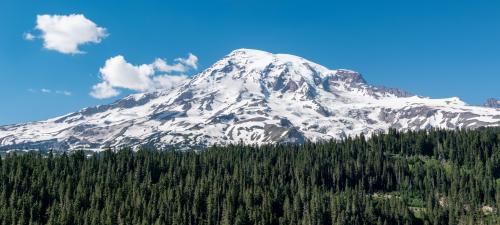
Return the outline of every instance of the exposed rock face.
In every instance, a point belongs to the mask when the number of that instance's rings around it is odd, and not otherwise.
[[[90,107],[74,113],[44,121],[0,127],[0,148],[4,150],[11,149],[35,149],[48,148],[64,150],[83,149],[98,150],[109,147],[149,145],[165,146],[176,145],[202,147],[214,144],[244,143],[257,144],[280,142],[302,143],[306,140],[317,141],[383,131],[391,127],[402,130],[427,129],[433,127],[453,129],[500,125],[500,109],[470,106],[456,98],[434,99],[417,96],[399,89],[371,86],[359,73],[345,69],[331,70],[297,56],[269,53],[257,50],[241,49],[231,53],[178,88],[129,96],[112,104]]]

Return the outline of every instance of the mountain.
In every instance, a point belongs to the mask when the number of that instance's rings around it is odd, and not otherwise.
[[[238,143],[255,144],[282,142],[300,143],[306,140],[317,141],[383,131],[392,128],[403,130],[427,129],[433,127],[453,129],[500,125],[500,109],[471,106],[457,98],[435,99],[414,95],[398,89],[379,87],[368,84],[360,74],[354,71],[342,69],[332,70],[299,57],[285,54],[273,54],[258,50],[240,49],[232,52],[179,87],[173,89],[132,95],[111,104],[86,108],[80,111],[48,120],[0,127],[0,145],[3,150],[14,149],[36,149],[49,148],[63,150],[84,149],[97,150],[109,147],[149,145],[164,146],[176,145],[202,147],[214,144]]]
[[[489,98],[484,105],[484,106],[494,108],[500,108],[500,100],[493,98]]]

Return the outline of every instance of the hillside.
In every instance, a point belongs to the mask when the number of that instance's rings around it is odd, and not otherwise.
[[[231,225],[254,224],[433,224],[488,224],[495,225],[500,223],[500,128],[489,128],[470,131],[452,131],[440,130],[400,133],[394,130],[368,139],[362,137],[318,144],[246,146],[213,147],[201,152],[185,151],[160,151],[145,149],[136,152],[126,149],[116,152],[106,151],[87,157],[80,151],[59,155],[32,153],[17,155],[10,154],[0,161],[0,224],[101,224],[214,224]]]

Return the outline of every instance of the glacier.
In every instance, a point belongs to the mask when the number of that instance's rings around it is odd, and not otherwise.
[[[469,129],[500,125],[500,109],[468,105],[456,97],[437,99],[415,95],[399,89],[370,85],[360,73],[345,69],[330,69],[297,56],[285,54],[277,54],[251,49],[237,49],[218,61],[210,67],[173,89],[134,94],[110,104],[86,108],[76,112],[47,120],[13,125],[0,126],[0,151],[31,149],[50,149],[64,151],[81,149],[97,151],[109,148],[131,147],[136,148],[143,145],[151,145],[158,147],[180,146],[192,148],[203,148],[211,145],[285,143],[302,143],[306,141],[321,141],[344,138],[361,134],[368,135],[393,128],[404,131],[436,128],[451,129]]]

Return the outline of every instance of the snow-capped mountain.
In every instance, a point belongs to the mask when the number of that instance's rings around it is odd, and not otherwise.
[[[500,100],[498,99],[493,98],[489,98],[484,105],[484,106],[494,108],[500,108]]]
[[[0,145],[2,149],[50,148],[66,150],[83,149],[99,150],[107,147],[136,146],[147,144],[162,146],[176,145],[195,146],[235,143],[257,144],[277,142],[289,142],[300,143],[306,140],[317,141],[382,131],[392,128],[403,130],[427,129],[431,127],[448,128],[471,128],[500,125],[500,109],[471,106],[457,98],[433,99],[414,95],[398,89],[376,87],[367,83],[359,73],[343,69],[332,70],[299,57],[285,54],[273,54],[258,50],[240,49],[232,52],[179,87],[169,90],[131,95],[112,104],[86,108],[80,111],[48,120],[0,127]]]

